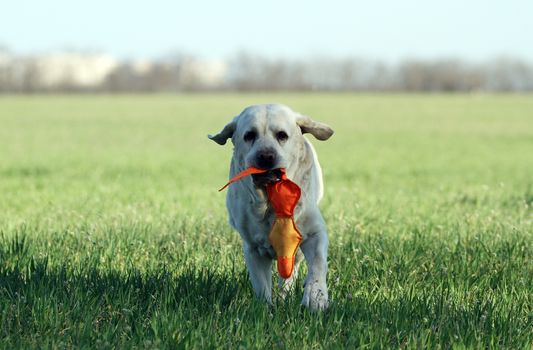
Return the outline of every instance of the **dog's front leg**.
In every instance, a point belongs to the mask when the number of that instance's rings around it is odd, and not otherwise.
[[[263,298],[270,304],[272,304],[272,258],[261,256],[256,249],[245,243],[244,246],[244,252],[246,265],[248,270],[251,282],[255,293],[258,298]]]
[[[310,236],[301,244],[301,248],[305,256],[308,266],[308,273],[305,282],[304,291],[304,295],[302,300],[302,304],[309,307],[314,310],[322,310],[328,308],[328,291],[326,283],[327,267],[327,260],[328,238],[325,230],[324,230]]]

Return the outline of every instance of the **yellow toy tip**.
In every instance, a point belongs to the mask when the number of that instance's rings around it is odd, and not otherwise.
[[[282,278],[286,279],[290,278],[293,272],[294,268],[295,261],[295,257],[291,257],[278,257],[277,260],[277,269],[279,274]]]
[[[277,217],[274,222],[272,229],[269,235],[269,239],[277,256],[277,266],[278,272],[281,277],[286,279],[291,277],[294,267],[296,253],[302,239],[302,237],[297,229],[292,217]]]

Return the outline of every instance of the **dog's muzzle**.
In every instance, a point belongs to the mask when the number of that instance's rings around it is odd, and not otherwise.
[[[256,187],[264,187],[269,184],[272,183],[279,181],[281,178],[281,173],[280,169],[274,169],[263,173],[256,174],[252,174],[252,178],[253,182]]]

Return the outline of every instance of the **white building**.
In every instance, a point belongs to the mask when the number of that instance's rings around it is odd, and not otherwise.
[[[119,62],[114,58],[108,55],[96,54],[66,53],[53,53],[37,57],[33,60],[39,79],[39,85],[43,87],[51,87],[65,85],[84,87],[90,87],[97,86],[104,82],[109,73],[118,66]]]

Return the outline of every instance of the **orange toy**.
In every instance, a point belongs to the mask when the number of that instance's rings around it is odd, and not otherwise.
[[[266,186],[267,193],[270,203],[274,210],[276,217],[270,233],[268,237],[277,256],[277,266],[278,272],[282,278],[288,279],[293,274],[296,253],[302,239],[302,237],[295,224],[294,219],[294,209],[301,195],[301,191],[298,185],[287,178],[285,169],[281,167],[281,179]],[[235,176],[223,187],[219,191],[225,189],[229,184],[249,175],[267,172],[268,170],[261,169],[253,167],[249,167]]]

